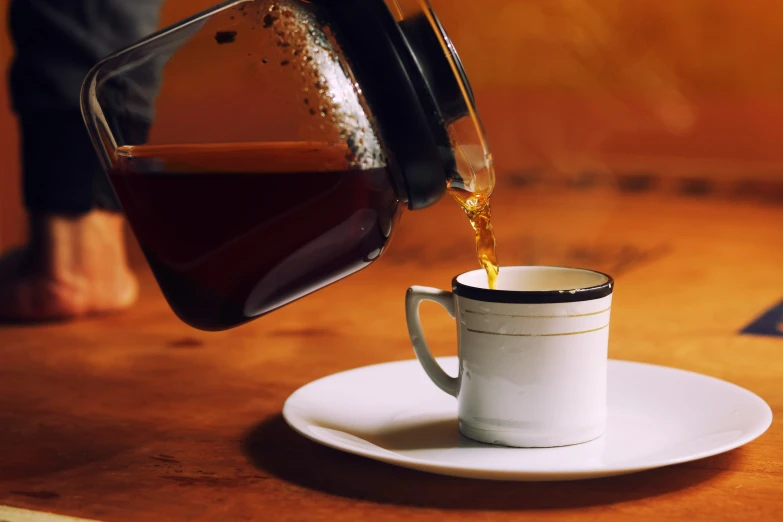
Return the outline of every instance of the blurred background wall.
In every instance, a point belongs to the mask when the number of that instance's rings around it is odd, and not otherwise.
[[[657,176],[691,176],[726,180],[752,178],[777,179],[783,171],[783,141],[778,127],[783,120],[783,31],[779,30],[783,5],[773,0],[738,2],[731,0],[592,0],[588,2],[573,0],[431,0],[463,58],[499,169],[498,191],[510,179],[526,175],[573,178],[592,173],[649,172]],[[0,249],[23,240],[25,230],[20,198],[16,123],[6,101],[0,108]],[[163,26],[214,4],[214,0],[167,0],[163,15]],[[7,70],[12,51],[6,28],[6,1],[0,14],[0,65]],[[7,86],[1,83],[0,97],[7,101]]]

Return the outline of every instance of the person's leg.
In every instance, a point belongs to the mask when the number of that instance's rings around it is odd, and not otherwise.
[[[10,76],[13,106],[19,118],[22,147],[24,199],[30,222],[30,244],[0,258],[0,318],[42,319],[67,318],[124,309],[136,300],[137,285],[126,259],[123,222],[118,205],[87,134],[79,106],[81,85],[88,72],[100,59],[154,31],[158,23],[160,0],[12,0],[9,19],[16,53]]]

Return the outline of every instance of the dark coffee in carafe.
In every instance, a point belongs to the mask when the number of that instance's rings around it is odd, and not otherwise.
[[[202,330],[225,330],[255,318],[361,269],[379,257],[388,244],[399,203],[384,168],[351,171],[344,147],[307,143],[270,143],[246,145],[137,146],[120,148],[118,167],[110,172],[111,180],[138,240],[170,306],[183,321]]]

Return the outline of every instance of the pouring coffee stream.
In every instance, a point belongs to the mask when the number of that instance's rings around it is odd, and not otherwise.
[[[491,222],[491,214],[490,197],[480,193],[472,193],[457,189],[449,189],[450,193],[465,212],[475,233],[476,239],[476,251],[479,263],[486,272],[488,281],[488,288],[494,290],[497,286],[497,278],[499,274],[499,267],[496,250],[496,240],[493,226]]]
[[[101,61],[87,77],[82,93],[82,109],[90,135],[136,236],[171,307],[185,323],[205,331],[234,328],[341,279],[373,263],[386,250],[402,209],[415,211],[436,204],[448,191],[465,211],[475,231],[478,258],[493,288],[497,267],[489,201],[495,182],[489,149],[468,80],[454,47],[427,0],[235,0],[226,2],[156,34]]]

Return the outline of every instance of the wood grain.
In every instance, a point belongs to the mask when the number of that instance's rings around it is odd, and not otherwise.
[[[241,328],[214,335],[193,330],[174,319],[148,272],[142,273],[143,295],[138,307],[122,315],[44,326],[5,325],[0,331],[0,504],[98,520],[444,520],[686,521],[777,520],[783,509],[783,404],[783,337],[739,335],[744,326],[783,297],[783,207],[737,196],[665,194],[652,190],[623,192],[616,183],[584,187],[535,183],[515,185],[502,183],[493,201],[501,264],[550,263],[584,266],[611,272],[617,279],[610,345],[611,357],[678,367],[719,377],[753,390],[770,403],[776,418],[767,434],[737,451],[696,462],[617,478],[565,483],[495,483],[449,478],[402,469],[334,451],[309,442],[289,429],[279,414],[284,400],[297,388],[326,374],[370,364],[413,357],[404,322],[403,298],[410,284],[447,287],[453,274],[476,267],[469,224],[451,200],[405,217],[389,252],[371,268]],[[435,306],[423,308],[427,334],[436,355],[454,354],[455,324]]]

